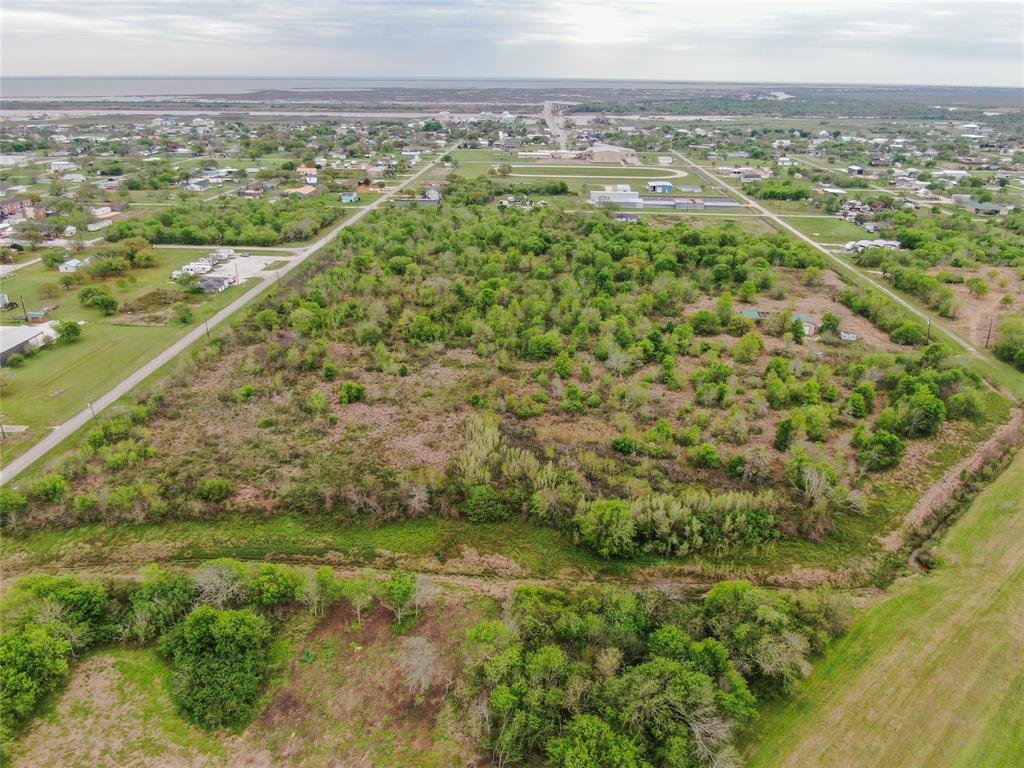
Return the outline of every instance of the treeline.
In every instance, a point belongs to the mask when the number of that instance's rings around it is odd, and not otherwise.
[[[495,765],[510,766],[544,765],[553,768],[704,768],[739,765],[736,732],[756,718],[759,697],[779,697],[810,672],[809,657],[820,652],[848,623],[847,603],[829,592],[783,593],[762,590],[742,581],[718,583],[703,599],[690,603],[671,602],[652,593],[598,588],[574,592],[541,588],[521,588],[515,592],[505,620],[478,624],[469,634],[472,655],[465,682],[455,691],[465,709],[480,719]]]
[[[115,241],[137,237],[159,244],[189,244],[271,246],[306,240],[341,217],[342,211],[331,198],[325,196],[305,199],[287,198],[276,200],[227,200],[211,204],[198,201],[178,204],[144,218],[133,218],[118,222],[106,230],[107,240]]]

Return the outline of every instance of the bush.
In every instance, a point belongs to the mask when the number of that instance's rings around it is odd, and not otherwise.
[[[28,497],[34,502],[55,504],[60,502],[67,496],[69,489],[69,483],[59,474],[49,474],[41,477],[29,486]]]
[[[715,445],[707,442],[689,449],[687,456],[689,462],[696,467],[715,469],[720,467],[722,462],[718,450]]]
[[[224,610],[201,606],[192,611],[188,618],[164,637],[160,644],[160,652],[171,660],[175,671],[171,684],[171,696],[186,718],[206,728],[241,727],[251,718],[269,668],[270,626],[265,618],[249,610]]]
[[[55,328],[57,335],[61,342],[70,343],[77,341],[82,336],[82,328],[77,322],[71,321],[62,321],[56,323]]]
[[[29,500],[27,496],[21,493],[8,488],[0,487],[0,522],[6,524],[15,522],[20,516],[28,510]]]
[[[217,504],[222,503],[232,496],[234,492],[234,487],[230,480],[221,477],[201,478],[196,486],[195,492],[197,497],[204,501]]]
[[[0,719],[5,730],[21,722],[33,713],[41,697],[53,689],[68,670],[68,658],[72,649],[67,640],[50,635],[42,626],[33,625],[25,628],[21,633],[0,635]]]
[[[361,401],[365,399],[366,389],[364,385],[353,381],[346,381],[341,384],[339,395],[339,400],[342,405],[346,405]]]
[[[185,617],[195,603],[197,591],[191,580],[184,577],[172,576],[157,570],[151,570],[142,585],[131,594],[128,608],[122,620],[119,634],[123,640],[141,645],[151,642],[164,634]]]
[[[878,429],[870,437],[865,440],[858,454],[858,462],[867,469],[874,471],[881,471],[897,466],[905,453],[906,447],[902,440],[896,435],[884,429]]]
[[[460,508],[462,514],[468,519],[474,522],[494,522],[507,519],[510,514],[510,510],[501,497],[494,489],[487,485],[475,485],[470,490]]]
[[[627,504],[623,500],[598,500],[591,503],[586,511],[577,514],[575,520],[582,542],[601,557],[609,558],[628,557],[636,553],[636,522]]]

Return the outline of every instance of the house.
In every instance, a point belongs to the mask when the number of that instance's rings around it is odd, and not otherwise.
[[[986,202],[980,202],[968,197],[968,199],[961,202],[965,208],[972,213],[980,215],[997,215],[1005,212],[1005,207],[997,204]]]
[[[207,178],[194,178],[189,180],[185,188],[190,191],[208,191],[211,187],[211,181]]]
[[[660,181],[652,181],[647,183],[648,191],[655,193],[671,193],[674,191],[674,187],[672,183]]]
[[[637,153],[634,149],[613,145],[598,143],[584,150],[580,156],[584,159],[594,162],[607,163],[629,163],[634,164],[638,162]]]
[[[899,249],[900,245],[898,241],[878,239],[874,240],[868,240],[850,241],[845,244],[844,250],[861,252],[871,248],[883,248],[891,250]]]
[[[33,311],[29,311],[25,313],[27,321],[32,324],[41,324],[49,321],[48,311],[44,309],[45,310]]]
[[[10,357],[16,354],[22,355],[31,348],[39,347],[44,343],[45,337],[41,329],[20,325],[15,326],[5,325],[0,327],[0,364],[6,364]]]
[[[67,161],[53,161],[49,163],[49,169],[51,173],[71,172],[79,170],[79,168],[75,163]]]
[[[858,334],[852,331],[840,329],[839,334],[842,341],[848,342],[852,342],[858,340]]]
[[[95,232],[106,228],[111,226],[114,222],[110,219],[105,219],[98,221],[87,224],[87,230],[91,232]]]
[[[9,200],[0,201],[0,218],[19,216],[27,217],[25,213],[26,209],[32,208],[32,203],[29,199],[20,197]]]
[[[814,335],[817,331],[817,323],[811,318],[805,315],[797,314],[793,314],[791,319],[801,322],[806,336]]]
[[[618,221],[630,223],[640,223],[640,217],[638,214],[624,213],[620,212],[615,214],[615,219]]]
[[[288,196],[294,195],[305,199],[316,192],[316,187],[308,184],[297,188],[284,190],[284,194]]]
[[[88,266],[92,259],[89,257],[81,260],[76,258],[69,259],[61,263],[58,268],[61,273],[73,273]]]
[[[219,293],[224,291],[230,286],[231,282],[230,278],[222,276],[204,276],[199,281],[199,287],[206,293]]]
[[[359,198],[358,192],[354,191],[340,193],[340,198],[342,203],[351,203],[358,202]]]
[[[616,205],[626,207],[639,208],[643,207],[643,201],[640,197],[640,193],[631,189],[630,185],[608,185],[602,190],[595,190],[590,192],[590,202],[595,205],[600,206]]]
[[[85,182],[86,178],[83,174],[75,173],[65,173],[61,178],[62,181],[72,183],[80,183]]]

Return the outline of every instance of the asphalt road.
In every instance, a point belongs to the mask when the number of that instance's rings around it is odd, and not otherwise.
[[[937,326],[947,335],[956,341],[975,357],[982,357],[973,345],[946,325],[939,322],[904,299],[880,282],[862,272],[849,262],[829,250],[788,223],[753,199],[743,193],[709,169],[701,167],[685,156],[677,151],[673,150],[675,154],[697,172],[721,185],[736,197],[797,237],[825,255],[828,260],[860,278],[869,282],[878,290],[918,317]]]
[[[358,209],[355,213],[325,235],[311,244],[295,251],[295,257],[273,275],[265,278],[247,292],[202,324],[195,328],[138,369],[73,417],[58,426],[49,434],[0,470],[0,485],[9,482],[86,424],[97,414],[127,394],[136,386],[187,349],[267,290],[286,274],[296,268],[311,255],[329,243],[345,228],[353,225],[431,169],[446,152],[442,152],[439,157],[365,207]]]
[[[559,125],[557,116],[554,113],[554,103],[547,100],[544,104],[544,118],[550,131],[557,136],[559,143],[560,151],[566,151],[567,147],[567,131]]]

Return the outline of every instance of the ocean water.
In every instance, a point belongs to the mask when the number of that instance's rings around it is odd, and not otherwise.
[[[381,88],[443,89],[504,88],[526,89],[571,88],[670,88],[680,86],[681,82],[554,79],[489,79],[294,77],[271,78],[233,77],[0,77],[0,98],[25,100],[32,99],[98,99],[114,97],[135,100],[212,95],[241,95],[267,90],[300,92],[307,91],[347,91]]]

